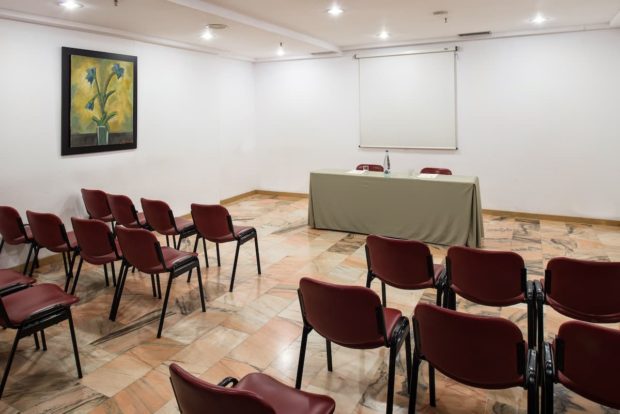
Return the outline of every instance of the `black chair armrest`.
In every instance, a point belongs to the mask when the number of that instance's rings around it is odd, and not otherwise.
[[[0,290],[0,297],[6,296],[11,294],[25,289],[29,287],[29,285],[27,285],[18,283],[13,285],[7,286],[5,287]]]
[[[538,376],[538,360],[537,351],[534,349],[529,349],[528,354],[526,369],[525,381],[526,388],[530,386],[537,386]]]
[[[534,281],[535,296],[537,303],[544,303],[545,299],[545,295],[543,287],[540,281],[536,280],[537,281]]]
[[[444,290],[447,285],[447,271],[448,270],[444,269],[439,276],[436,281],[435,284],[437,290]]]
[[[553,351],[551,344],[546,341],[543,346],[544,351],[543,358],[543,368],[545,377],[550,377],[555,378],[555,367]]]
[[[218,386],[225,387],[231,384],[234,386],[232,387],[236,386],[239,381],[236,378],[232,377],[227,377],[218,383]]]
[[[527,281],[526,284],[526,290],[525,294],[527,303],[528,302],[533,303],[536,297],[536,292],[537,292],[536,288],[535,283],[534,281]]]

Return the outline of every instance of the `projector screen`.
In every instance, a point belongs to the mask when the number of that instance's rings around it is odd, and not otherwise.
[[[360,103],[360,147],[377,148],[448,149],[457,149],[456,128],[456,49],[443,51],[415,53],[388,56],[368,57],[356,56],[359,65]]]

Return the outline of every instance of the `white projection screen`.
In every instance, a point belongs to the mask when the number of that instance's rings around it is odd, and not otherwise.
[[[372,148],[457,149],[456,118],[456,49],[447,50],[374,57],[356,56],[359,64],[360,104],[360,147]]]

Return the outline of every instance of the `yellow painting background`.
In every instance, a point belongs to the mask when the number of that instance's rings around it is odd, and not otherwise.
[[[93,111],[86,109],[87,104],[97,92],[95,81],[90,85],[86,78],[88,68],[96,68],[96,75],[100,88],[104,88],[105,81],[111,72],[113,65],[117,63],[124,69],[123,75],[119,80],[115,74],[108,87],[108,92],[113,90],[117,91],[108,99],[105,109],[107,113],[117,112],[116,116],[109,121],[110,133],[124,133],[133,131],[133,118],[134,62],[112,60],[73,55],[71,59],[71,107],[70,114],[71,134],[96,133],[96,124],[92,117],[101,118],[101,110],[98,99],[95,99]]]

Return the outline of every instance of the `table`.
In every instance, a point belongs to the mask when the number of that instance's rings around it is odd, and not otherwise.
[[[365,234],[375,234],[416,240],[444,245],[465,245],[479,248],[484,234],[478,177],[446,176],[439,175],[435,178],[420,178],[415,175],[393,172],[388,175],[378,172],[365,172],[361,175],[349,173],[345,170],[334,169],[311,172],[310,178],[308,222],[310,227]]]

